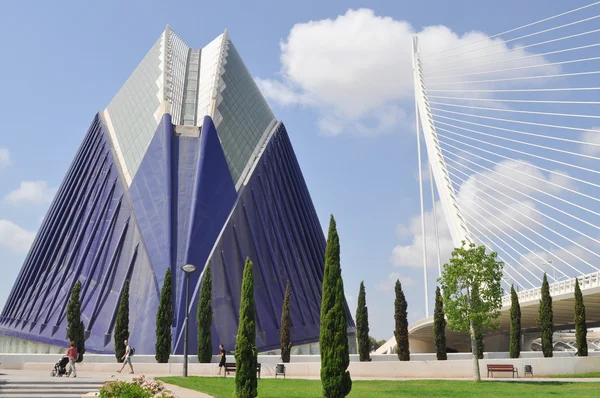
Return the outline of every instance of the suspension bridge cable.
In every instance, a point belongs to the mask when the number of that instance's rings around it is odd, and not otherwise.
[[[571,239],[557,231],[540,222],[515,208],[513,208],[514,211],[538,225],[542,227],[575,245],[595,256],[600,258],[600,254],[597,253],[591,250],[587,247]],[[527,207],[543,217],[545,217],[552,221],[573,231],[579,233],[583,236],[593,241],[598,244],[600,244],[600,240],[590,237],[582,232],[563,223],[545,214],[533,207]],[[483,184],[488,188],[514,201],[514,198],[490,186]],[[445,142],[444,145],[451,147],[461,152],[461,148],[455,146]],[[502,203],[499,199],[482,190],[482,192],[501,203]],[[443,151],[458,157],[460,157],[455,153],[446,149]],[[479,156],[469,153],[470,156],[475,156],[479,158]],[[498,165],[503,165],[500,163],[495,163]]]
[[[469,155],[481,159],[494,165],[495,166],[506,168],[510,170],[545,183],[549,184],[558,188],[563,189],[575,194],[586,198],[595,201],[600,202],[600,198],[586,194],[578,190],[573,189],[562,185],[557,184],[551,181],[545,180],[528,173],[523,172],[515,168],[512,168],[506,165],[501,162],[495,162],[491,160],[469,152]],[[448,143],[444,144],[455,149],[461,151],[461,148],[455,146]],[[451,151],[448,152],[452,153]]]
[[[600,87],[569,87],[565,88],[543,88],[521,89],[463,89],[459,88],[455,89],[437,89],[429,90],[429,92],[461,92],[484,93],[492,93],[515,92],[550,92],[573,91],[595,91],[600,90]]]
[[[469,227],[476,231],[481,235],[489,242],[491,242],[493,247],[498,251],[504,252],[507,256],[513,260],[515,264],[521,265],[521,267],[532,275],[536,279],[541,283],[542,279],[526,267],[523,267],[520,262],[503,247],[499,245],[493,240],[484,233],[471,221],[467,220]],[[513,266],[507,261],[498,252],[498,257],[506,264],[512,269],[524,280],[533,287],[536,287],[531,281],[520,273],[515,266]],[[472,219],[478,224],[483,228],[484,228],[507,246],[520,255],[522,255],[515,249],[478,220],[476,219]],[[479,242],[484,239],[478,238]]]
[[[559,245],[543,235],[524,224],[515,218],[511,217],[514,221],[526,228],[548,242],[559,248],[592,268],[597,271],[600,271],[600,269],[596,267],[587,261],[563,247]],[[499,202],[501,204],[505,204],[478,187],[474,186],[473,188],[483,193]],[[502,211],[493,205],[486,201],[480,197],[480,199],[488,205],[496,210],[500,213],[502,213]],[[568,263],[561,259],[557,256],[563,262],[573,269],[579,272],[576,268],[573,267]],[[450,166],[454,169],[469,177],[473,177],[459,170],[452,166]],[[467,161],[479,165],[463,157],[457,156]],[[467,182],[454,174],[453,175],[457,178],[464,182]],[[456,164],[460,164],[454,160],[450,160]],[[560,234],[554,231],[553,232],[560,236]],[[515,200],[516,204],[521,202]],[[512,228],[514,228],[509,225],[506,225]],[[515,232],[521,233],[520,232],[515,230]],[[479,206],[478,202],[475,204]],[[596,256],[600,257],[597,253]],[[451,153],[453,152],[447,151]]]
[[[585,224],[593,228],[600,230],[600,226],[589,222],[558,208],[532,196],[525,193],[519,191],[514,188],[507,185],[497,180],[495,180],[496,183],[504,187],[524,196],[534,201],[544,205],[560,213],[572,218]],[[472,169],[467,166],[461,165],[461,166],[466,168],[476,173],[482,174]],[[521,185],[526,185],[525,183]],[[531,188],[535,190],[532,186]]]
[[[600,174],[600,171],[572,164],[567,162],[563,162],[555,159],[546,158],[546,157],[530,153],[507,147],[497,144],[492,143],[462,134],[448,130],[443,130],[457,136],[481,143],[513,152],[544,160],[558,164],[593,173]],[[443,129],[438,127],[436,130],[441,130]]]
[[[496,34],[487,37],[479,40],[449,49],[434,53],[428,54],[424,56],[429,57],[450,51],[451,51],[481,42],[494,38],[526,28],[532,26],[551,20],[594,6],[600,3],[600,1],[591,4],[574,9],[549,17],[524,25]]]
[[[481,107],[464,105],[444,103],[444,102],[433,101],[429,101],[430,104],[440,105],[444,106],[461,108],[482,110],[486,110],[498,112],[514,113],[523,114],[531,114],[536,115],[568,117],[581,118],[585,118],[600,119],[600,116],[594,115],[588,115],[565,113],[540,112],[536,111],[525,111],[512,109],[496,108]],[[581,141],[571,140],[548,136],[544,136],[548,138],[553,139],[565,140],[582,144],[600,145],[600,144]],[[543,135],[536,134],[530,133],[526,133],[529,134],[534,135],[542,137]],[[433,110],[434,108],[430,108]]]
[[[595,187],[600,188],[600,184],[597,184],[571,176],[568,174],[564,174],[557,171],[548,169],[529,162],[509,157],[487,150],[480,147],[457,140],[450,137],[444,137],[444,138],[468,147],[474,149],[505,159],[511,161],[530,166],[543,171],[581,183],[583,183]],[[438,138],[443,136],[438,134]]]
[[[463,66],[451,68],[438,69],[432,70],[436,73],[455,71],[478,67],[501,64],[511,63],[517,61],[533,58],[544,57],[550,55],[568,52],[581,50],[600,46],[600,42],[592,44],[581,46],[558,50],[553,51],[544,53],[530,55],[514,58],[505,59],[501,60]]]
[[[501,238],[499,236],[486,226],[477,218],[471,216],[470,219],[476,222],[497,238],[504,244],[531,263],[535,267],[539,270],[543,272],[543,270],[534,262],[529,258],[525,256],[512,246]],[[520,262],[513,257],[509,255],[517,264],[519,264],[526,270],[535,276],[535,274]],[[509,237],[527,250],[531,250],[527,247],[513,237],[505,233]],[[478,211],[474,210],[473,212],[479,216],[479,218],[484,219]],[[494,242],[494,246],[497,248],[501,247]],[[467,223],[472,225],[474,224],[467,219]],[[506,250],[502,250],[508,255],[509,254]],[[563,272],[557,269],[561,274]],[[489,237],[486,238],[491,241]],[[535,278],[539,280],[538,276]],[[460,198],[459,201],[463,202]],[[536,256],[535,252],[531,252],[535,254]],[[557,280],[553,278],[555,281]]]
[[[591,17],[590,17],[579,20],[565,24],[546,29],[518,37],[506,40],[499,40],[492,44],[480,48],[474,49],[457,54],[453,54],[443,57],[434,59],[438,62],[446,58],[461,56],[465,54],[471,53],[475,51],[479,51],[490,48],[495,47],[499,45],[505,45],[508,43],[542,34],[583,23],[600,18],[600,15],[596,15]],[[425,59],[430,57],[422,56]],[[491,39],[488,36],[487,40]]]
[[[600,157],[575,152],[546,146],[544,145],[535,144],[530,142],[518,140],[493,134],[483,132],[479,131],[473,131],[473,133],[498,139],[511,142],[522,144],[528,146],[566,154],[575,156],[579,156],[590,159],[596,160],[600,160]],[[447,125],[447,123],[442,122],[438,122],[438,124]],[[439,115],[434,114],[435,117]],[[547,138],[546,136],[542,138]]]
[[[582,76],[589,75],[600,74],[600,71],[588,71],[586,72],[579,72],[559,74],[518,77],[507,78],[499,79],[477,80],[451,81],[453,82],[441,82],[428,84],[428,86],[455,85],[473,84],[488,83],[503,82],[518,81],[528,81],[534,79],[562,78],[567,77]],[[478,98],[477,100],[486,100],[484,99]]]
[[[485,98],[476,98],[454,97],[443,96],[429,95],[428,98],[434,98],[455,100],[466,101],[475,101],[496,102],[519,103],[525,103],[548,104],[566,104],[589,105],[600,105],[600,101],[579,101],[547,100],[535,100],[513,99],[507,99]]]
[[[462,74],[446,75],[442,76],[428,76],[428,80],[445,79],[451,77],[462,77],[478,75],[505,72],[537,68],[542,67],[546,67],[558,65],[563,65],[582,62],[587,62],[594,61],[600,59],[600,57],[591,57],[587,58],[583,58],[571,60],[541,64],[521,66],[520,67],[508,68],[495,70],[475,72],[468,73]]]
[[[518,230],[499,217],[498,217],[497,213],[493,213],[486,209],[477,202],[481,201],[501,214],[508,215],[509,218],[532,231],[552,244],[562,250],[570,254],[595,269],[598,270],[597,268],[593,267],[590,263],[571,253],[571,252],[528,227],[507,213],[502,211],[479,196],[478,199],[472,202],[476,206],[505,225],[512,230],[542,250],[558,259],[566,265],[577,272],[583,273],[562,258],[555,254],[554,255],[547,249],[527,236],[522,232]],[[516,239],[512,234],[502,230],[502,232],[510,238],[521,245],[525,249],[539,258],[543,261],[546,261],[536,253]],[[459,200],[463,206],[465,202],[459,194],[458,200]],[[558,271],[564,275],[562,276],[569,277],[561,270],[555,268]],[[450,165],[450,167],[458,171],[454,166]],[[461,178],[452,173],[453,176],[460,179]],[[477,214],[481,216],[481,213],[477,212]]]
[[[520,124],[535,126],[575,131],[586,132],[593,132],[600,133],[600,130],[573,127],[561,125],[546,124],[542,123],[529,122],[520,120],[499,118],[492,117],[488,116],[471,114],[453,111],[447,110],[443,110],[443,112],[476,118],[506,122]],[[438,117],[447,118],[447,117],[439,115]]]
[[[532,186],[528,186],[528,185],[524,183],[506,175],[503,175],[497,171],[486,167],[479,164],[479,166],[489,171],[500,175],[514,182],[521,184],[530,188],[537,192],[542,193],[555,199],[567,204],[585,211],[589,213],[600,217],[600,213],[597,212],[567,200],[559,197],[553,194],[544,191]],[[583,222],[584,220],[577,218],[579,220]],[[599,229],[600,227],[595,227]],[[576,218],[575,216],[572,217]]]
[[[533,47],[556,42],[573,38],[580,37],[586,35],[600,32],[600,28],[588,31],[579,33],[562,37],[535,43],[523,46],[518,46],[498,52],[494,53],[490,53],[474,57],[456,61],[452,62],[444,62],[445,66],[467,61],[479,59],[488,57],[496,55],[501,55],[507,53],[514,52],[518,50],[522,50]],[[424,67],[428,65],[430,61],[423,59],[424,63]]]
[[[536,279],[540,282],[543,280],[526,267],[523,267],[520,261],[517,260],[510,252],[500,245],[499,245],[492,239],[484,233],[472,223],[474,221],[503,243],[506,247],[507,246],[520,256],[522,254],[493,231],[479,220],[475,218],[471,219],[467,219],[466,221],[469,225],[471,229],[472,228],[481,235],[487,240],[492,243],[495,248],[502,251],[509,257],[515,262],[513,263],[520,265]],[[515,267],[511,266],[515,271],[519,275],[528,283],[533,286],[534,286],[532,282],[527,278],[520,273]],[[510,264],[505,260],[504,260],[499,254],[499,256],[505,263]]]

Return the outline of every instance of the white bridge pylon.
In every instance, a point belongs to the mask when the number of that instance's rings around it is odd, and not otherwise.
[[[496,252],[504,264],[503,287],[508,295],[511,285],[521,292],[538,292],[545,272],[552,286],[561,286],[575,278],[586,279],[600,271],[600,105],[598,98],[600,88],[600,1],[493,35],[469,34],[455,40],[455,45],[444,48],[433,42],[420,42],[418,37],[413,38],[413,71],[416,117],[426,316],[429,316],[428,266],[426,230],[434,232],[439,275],[442,262],[449,258],[450,253],[441,253],[436,204],[436,191],[449,234],[454,247],[460,247],[463,241],[476,243]],[[421,141],[425,143],[430,176],[431,193],[425,193]],[[433,226],[426,226],[426,196],[432,200]]]

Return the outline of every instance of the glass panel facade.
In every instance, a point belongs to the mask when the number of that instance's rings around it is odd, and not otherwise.
[[[160,88],[156,81],[162,78],[161,61],[161,56],[164,34],[154,45],[107,107],[111,122],[125,163],[126,172],[132,179],[139,166],[151,139],[158,125],[154,115],[162,102],[159,98]]]
[[[228,53],[226,57],[225,71],[222,77],[225,87],[222,93],[222,99],[217,108],[223,119],[219,124],[217,129],[230,170],[234,182],[237,182],[251,157],[254,150],[271,122],[275,117],[251,75],[247,69],[232,42],[228,39]]]

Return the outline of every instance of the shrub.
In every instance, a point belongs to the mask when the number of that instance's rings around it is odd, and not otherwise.
[[[150,378],[146,378],[143,374],[133,378],[131,382],[121,381],[123,382],[114,382],[106,384],[100,391],[100,398],[174,398],[174,395],[168,390],[167,390],[162,382]]]

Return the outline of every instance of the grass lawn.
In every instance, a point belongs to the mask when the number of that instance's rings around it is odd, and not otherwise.
[[[544,377],[553,378],[600,378],[600,372],[592,372],[590,373],[575,374],[565,375],[560,375],[546,376]]]
[[[349,397],[364,398],[374,397],[378,398],[391,397],[474,397],[544,397],[548,396],[583,397],[599,397],[600,383],[570,383],[562,382],[526,383],[498,382],[484,381],[478,384],[468,381],[438,381],[434,380],[412,381],[363,381],[359,380],[353,382],[352,391]],[[261,379],[258,383],[258,397],[263,398],[279,398],[322,397],[320,380],[280,379]],[[181,377],[160,377],[163,382],[203,392],[218,398],[225,397],[232,397],[234,392],[234,377],[190,377],[186,379]]]

